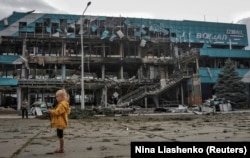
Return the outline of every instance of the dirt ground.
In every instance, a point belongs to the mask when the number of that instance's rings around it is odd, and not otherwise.
[[[130,143],[133,141],[215,141],[250,141],[250,112],[234,112],[232,113],[219,113],[215,115],[176,114],[142,115],[129,116],[109,117],[96,117],[79,120],[70,120],[69,128],[65,130],[65,153],[60,154],[60,157],[65,158],[114,158],[118,157],[126,158],[130,157]],[[54,149],[58,146],[58,141],[56,137],[56,131],[50,127],[49,120],[36,118],[22,119],[17,117],[13,118],[10,117],[6,118],[0,117],[0,158],[51,158],[58,157],[58,154],[53,154]]]

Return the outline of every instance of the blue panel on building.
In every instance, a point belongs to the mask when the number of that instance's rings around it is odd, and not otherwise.
[[[0,64],[19,64],[23,63],[17,60],[21,57],[18,55],[0,55]],[[17,61],[19,62],[16,62]]]
[[[8,78],[0,78],[0,86],[17,86],[18,82],[18,79]]]
[[[220,71],[223,69],[217,68],[200,68],[199,70],[199,74],[201,82],[202,83],[212,83],[212,84],[217,82],[218,74],[222,72]],[[239,77],[243,77],[249,70],[250,69],[236,69],[237,73],[238,71]]]
[[[28,14],[26,13],[16,12],[12,12],[14,13],[6,19],[8,23],[8,27],[9,26],[22,18]],[[6,27],[4,23],[4,20],[3,20],[1,21],[0,22],[0,31],[5,29]]]
[[[200,51],[200,56],[218,57],[223,58],[231,58],[229,57],[236,58],[249,58],[250,60],[250,51],[248,50],[238,50],[222,49],[206,48],[201,48]]]
[[[186,20],[182,21],[168,20],[154,19],[132,18],[121,18],[119,25],[122,23],[130,28],[134,28],[135,32],[138,31],[145,35],[157,32],[161,33],[166,36],[173,42],[181,43],[186,42],[195,43],[199,43],[211,45],[229,45],[229,43],[239,46],[248,46],[247,32],[246,25],[242,24],[219,23],[213,22],[191,21]],[[27,27],[24,31],[30,32],[34,32],[36,24],[39,23],[43,23],[47,20],[50,20],[50,23],[61,23],[61,20],[66,20],[67,25],[71,24],[74,25],[78,23],[81,17],[80,15],[56,14],[44,14],[42,17],[35,18],[27,23]],[[112,18],[107,17],[103,16],[99,17],[93,16],[84,16],[84,19],[88,19],[95,24],[99,20],[109,23]],[[16,22],[22,17],[27,15],[27,13],[15,13],[8,18],[9,24]],[[3,24],[3,19],[0,23],[0,31],[6,28]],[[10,36],[16,35],[16,33],[12,33]],[[31,14],[36,14],[35,12]],[[100,29],[99,27],[95,29]],[[50,33],[49,31],[46,32]]]

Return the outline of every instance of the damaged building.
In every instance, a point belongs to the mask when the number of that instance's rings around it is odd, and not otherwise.
[[[38,100],[53,102],[55,91],[61,88],[66,88],[71,97],[71,105],[80,105],[81,99],[81,78],[84,82],[85,105],[107,107],[111,105],[115,105],[123,107],[133,105],[144,107],[159,107],[174,104],[196,105],[201,104],[203,100],[211,98],[214,93],[213,87],[217,79],[218,74],[223,66],[226,59],[230,57],[234,61],[240,76],[244,79],[249,95],[249,81],[250,51],[244,49],[248,44],[246,25],[241,24],[221,23],[210,22],[192,21],[186,20],[182,21],[155,19],[97,16],[86,16],[63,14],[51,14],[30,12],[16,12],[0,21],[0,106],[15,106],[18,110],[21,105],[21,100],[27,98],[30,104]],[[81,70],[84,70],[83,76]]]

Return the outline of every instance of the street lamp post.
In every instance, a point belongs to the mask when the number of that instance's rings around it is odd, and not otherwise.
[[[91,3],[90,0],[87,4],[87,5],[84,10],[81,16],[81,25],[80,27],[81,31],[80,29],[81,37],[81,54],[82,52],[81,57],[81,109],[85,109],[85,103],[84,98],[85,100],[84,84],[84,55],[83,40],[83,18],[84,14],[86,11],[88,7]]]

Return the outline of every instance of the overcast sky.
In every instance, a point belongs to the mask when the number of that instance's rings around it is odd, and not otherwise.
[[[91,0],[92,4],[90,5],[84,15],[92,15],[115,16],[129,17],[146,18],[164,19],[175,20],[196,20],[201,21],[224,22],[230,23],[235,22],[243,18],[250,17],[250,0],[151,0],[144,1],[140,0]],[[0,0],[0,19],[7,17],[12,14],[13,11],[24,12],[33,10],[37,13],[59,13],[74,14],[81,15],[87,4],[88,0]]]

